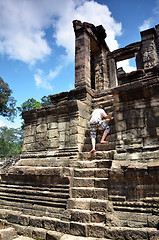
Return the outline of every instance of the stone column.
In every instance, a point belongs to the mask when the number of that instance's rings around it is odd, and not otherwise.
[[[157,52],[158,64],[159,62],[159,24],[155,26],[156,28],[156,39],[155,40]]]
[[[110,84],[110,88],[115,87],[118,85],[117,75],[116,64],[115,60],[112,58],[111,59],[110,58],[108,62],[109,66],[109,72]]]
[[[106,54],[107,54],[106,50],[101,46],[101,47],[98,51],[94,53],[94,63],[95,79],[95,89],[102,90],[108,89],[109,87],[109,82],[107,70],[107,58]]]
[[[90,79],[90,39],[89,34],[83,26],[81,22],[79,21],[75,21],[73,22],[74,26],[74,29],[76,38],[75,45],[75,87],[82,86],[86,86],[90,87],[91,86]]]
[[[143,69],[148,69],[146,68],[154,67],[157,63],[157,52],[155,42],[155,30],[156,29],[152,28],[141,32],[141,40],[142,38],[141,44],[142,42],[141,48],[141,52],[143,64]]]

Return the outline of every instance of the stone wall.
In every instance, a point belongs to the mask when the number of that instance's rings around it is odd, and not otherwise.
[[[126,161],[127,165],[139,163],[148,164],[154,164],[158,162],[159,139],[159,99],[158,95],[159,87],[159,81],[157,77],[151,80],[146,80],[143,75],[142,80],[134,80],[134,82],[124,85],[113,90],[115,103],[115,113],[114,111],[116,129],[117,139],[116,146],[118,163],[122,165],[122,161]]]
[[[84,142],[85,135],[85,131],[88,126],[88,122],[90,111],[91,106],[90,105],[91,96],[89,91],[85,89],[80,89],[73,90],[69,92],[58,94],[52,96],[52,100],[53,104],[47,107],[35,110],[28,111],[23,113],[23,117],[25,121],[24,134],[23,151],[21,157],[21,159],[18,163],[18,165],[45,166],[49,165],[50,166],[62,165],[66,166],[69,160],[69,156],[68,152],[73,152],[76,154],[82,150]],[[79,100],[74,98],[74,93],[78,97],[79,91],[80,93]],[[82,97],[82,90],[84,95]],[[71,155],[70,158],[74,158]],[[59,161],[62,159],[63,162]],[[85,102],[86,98],[88,100]],[[66,159],[64,160],[65,155]],[[64,161],[67,159],[68,161]]]

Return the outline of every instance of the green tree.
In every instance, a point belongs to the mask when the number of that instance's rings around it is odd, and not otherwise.
[[[18,111],[19,109],[20,115],[22,118],[22,112],[25,111],[32,110],[33,109],[37,109],[42,107],[42,104],[33,98],[29,99],[22,103],[20,107],[17,107]]]
[[[23,133],[22,129],[10,128],[6,127],[0,127],[0,157],[7,157],[15,155],[20,154],[22,150],[23,134]]]
[[[44,107],[52,104],[51,100],[50,95],[46,96],[45,96],[41,98],[41,102],[43,108]]]
[[[16,100],[11,96],[12,92],[12,91],[9,87],[7,83],[4,82],[2,78],[0,78],[0,115],[2,115],[2,116],[7,118],[9,120],[13,121],[13,120],[16,115],[16,110],[15,106],[16,104]]]

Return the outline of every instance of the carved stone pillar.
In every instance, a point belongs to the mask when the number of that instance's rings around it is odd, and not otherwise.
[[[109,88],[109,82],[107,64],[107,56],[109,49],[105,41],[106,35],[105,29],[101,25],[96,27],[92,24],[86,22],[82,23],[76,19],[73,23],[76,38],[75,45],[75,87],[86,86],[96,90],[103,90]]]
[[[73,22],[76,39],[75,44],[75,87],[82,86],[86,86],[90,87],[91,86],[90,79],[90,39],[89,34],[88,34],[80,21],[75,21]]]
[[[159,62],[159,24],[155,26],[156,30],[156,39],[155,40],[157,52],[158,64]]]
[[[114,59],[112,58],[110,58],[108,63],[109,65],[109,72],[110,84],[110,88],[115,87],[118,85],[117,74],[116,67],[116,63]]]
[[[141,48],[141,52],[143,65],[143,69],[148,69],[146,68],[154,67],[157,63],[157,51],[155,43],[155,30],[155,29],[153,28],[140,32],[142,41]]]

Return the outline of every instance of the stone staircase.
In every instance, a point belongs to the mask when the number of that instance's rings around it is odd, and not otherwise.
[[[14,227],[18,234],[25,236],[32,237],[33,239],[60,240],[71,239],[69,240],[86,239],[95,240],[97,239],[106,240],[110,239],[115,240],[159,240],[159,232],[156,228],[158,217],[158,202],[157,197],[154,199],[140,199],[140,201],[128,201],[125,196],[114,191],[111,187],[110,175],[112,171],[112,165],[116,151],[116,140],[115,127],[113,121],[110,122],[111,131],[107,139],[109,144],[99,144],[103,130],[99,129],[97,135],[96,153],[91,153],[90,130],[86,129],[85,142],[82,152],[77,155],[70,152],[68,157],[73,156],[72,162],[61,170],[60,165],[50,167],[49,174],[44,170],[44,180],[40,179],[40,174],[35,177],[29,175],[23,178],[23,166],[17,168],[22,178],[18,179],[12,176],[10,178],[2,176],[0,195],[0,225]],[[113,115],[113,99],[110,93],[106,95],[102,92],[93,99],[93,107],[97,104],[103,104],[107,113]],[[67,176],[66,179],[61,178],[61,174],[56,171],[62,171]],[[59,177],[52,180],[52,174]],[[58,160],[63,156],[61,152]],[[29,168],[29,173],[33,168]],[[152,215],[155,210],[156,214]],[[39,169],[46,169],[44,167]]]
[[[1,182],[0,195],[0,207],[1,209],[5,209],[5,208],[23,212],[25,215],[25,213],[30,214],[34,214],[38,216],[43,216],[43,215],[60,217],[59,216],[66,208],[67,198],[68,200],[69,194],[69,185],[60,185],[62,184],[56,185],[43,186],[37,185],[39,186],[15,182],[14,184],[3,181]]]

